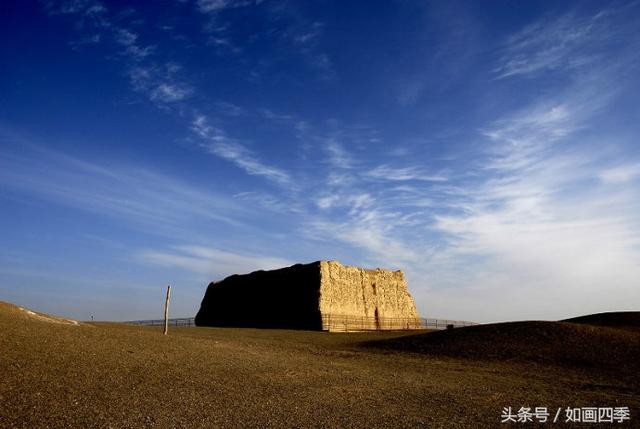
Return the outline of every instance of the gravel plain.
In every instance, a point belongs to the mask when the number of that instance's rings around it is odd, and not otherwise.
[[[16,306],[0,302],[0,428],[316,428],[488,428],[509,427],[500,423],[502,407],[540,407],[629,406],[632,422],[610,427],[640,427],[640,386],[635,356],[640,356],[639,331],[561,323],[558,331],[551,322],[542,328],[524,323],[504,329],[479,327],[429,333],[365,333],[331,334],[322,332],[220,328],[175,328],[165,337],[159,329],[114,323],[56,323],[45,317],[35,317]],[[577,343],[603,358],[575,359]],[[562,338],[576,333],[580,334],[562,349]],[[629,343],[621,352],[621,341]],[[565,423],[553,427],[572,427]]]

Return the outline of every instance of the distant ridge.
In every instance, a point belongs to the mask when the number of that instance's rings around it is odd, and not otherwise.
[[[443,356],[474,360],[479,359],[550,364],[608,372],[624,371],[625,374],[632,374],[640,384],[640,362],[637,358],[640,354],[640,330],[562,321],[521,321],[480,325],[415,335],[410,335],[398,338],[362,343],[367,347],[372,347],[395,352],[409,352],[435,356]]]
[[[599,326],[636,328],[640,330],[640,311],[627,311],[623,312],[605,312],[575,317],[563,320],[565,322],[575,323]]]

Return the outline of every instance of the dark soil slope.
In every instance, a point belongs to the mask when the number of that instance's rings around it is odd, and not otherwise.
[[[627,312],[607,312],[588,315],[567,319],[563,320],[567,322],[599,326],[616,327],[621,328],[636,329],[640,329],[640,312],[634,311]]]
[[[393,339],[367,343],[366,346],[398,351],[472,359],[523,361],[626,372],[640,372],[640,333],[612,328],[563,322],[525,321],[481,325],[408,336]]]

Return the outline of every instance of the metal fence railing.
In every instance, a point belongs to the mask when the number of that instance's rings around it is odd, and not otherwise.
[[[322,314],[322,329],[326,331],[335,332],[373,331],[384,330],[408,330],[423,329],[421,319],[416,317],[410,318],[386,317],[357,316],[340,314]]]
[[[477,325],[479,323],[467,321],[453,320],[445,319],[425,318],[421,318],[422,326],[426,329],[446,329],[450,324],[455,328]]]
[[[170,318],[168,321],[170,326],[175,327],[195,327],[195,318]],[[155,319],[153,320],[147,320],[129,321],[124,323],[145,326],[164,326],[164,319]]]
[[[387,330],[446,329],[450,326],[454,328],[477,325],[475,322],[445,319],[427,318],[382,318],[336,315],[323,315],[322,323],[323,329],[336,332],[343,332]],[[176,327],[195,327],[195,318],[171,318],[169,321],[169,326]],[[130,324],[144,326],[164,326],[164,319],[154,319],[152,320],[143,320],[124,322]]]
[[[370,317],[328,314],[322,316],[323,330],[338,332],[372,331],[383,330],[405,330],[428,329],[446,329],[449,327],[456,328],[465,326],[476,325],[474,322],[445,319],[423,318],[412,318]]]

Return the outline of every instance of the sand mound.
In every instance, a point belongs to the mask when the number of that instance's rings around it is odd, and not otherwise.
[[[194,328],[171,328],[168,337],[157,327],[142,327],[120,323],[71,326],[40,321],[17,307],[0,303],[0,428],[188,428],[279,427],[366,428],[500,428],[500,407],[537,405],[550,407],[585,406],[629,406],[633,420],[640,409],[638,372],[623,369],[608,373],[551,365],[521,365],[498,361],[423,358],[411,353],[380,353],[377,349],[357,347],[359,342],[396,338],[401,334],[388,332],[341,334],[289,330]],[[625,334],[625,329],[595,328]],[[447,334],[463,334],[466,327]],[[523,335],[517,331],[507,331],[507,335]],[[579,328],[593,328],[575,324],[565,324]],[[631,427],[616,424],[605,427]]]
[[[640,329],[640,312],[634,311],[630,311],[628,312],[607,312],[588,315],[567,319],[563,320],[567,322],[599,326],[615,327]]]
[[[60,324],[76,326],[81,324],[77,321],[58,317],[42,313],[35,312],[25,308],[12,304],[0,301],[0,313],[3,313],[7,315],[14,315],[20,317],[26,317],[30,319],[42,322]]]
[[[640,363],[636,358],[640,353],[640,333],[631,331],[563,322],[528,321],[482,325],[401,337],[394,339],[366,343],[365,346],[389,350],[474,359],[524,361],[594,368],[640,371]]]

